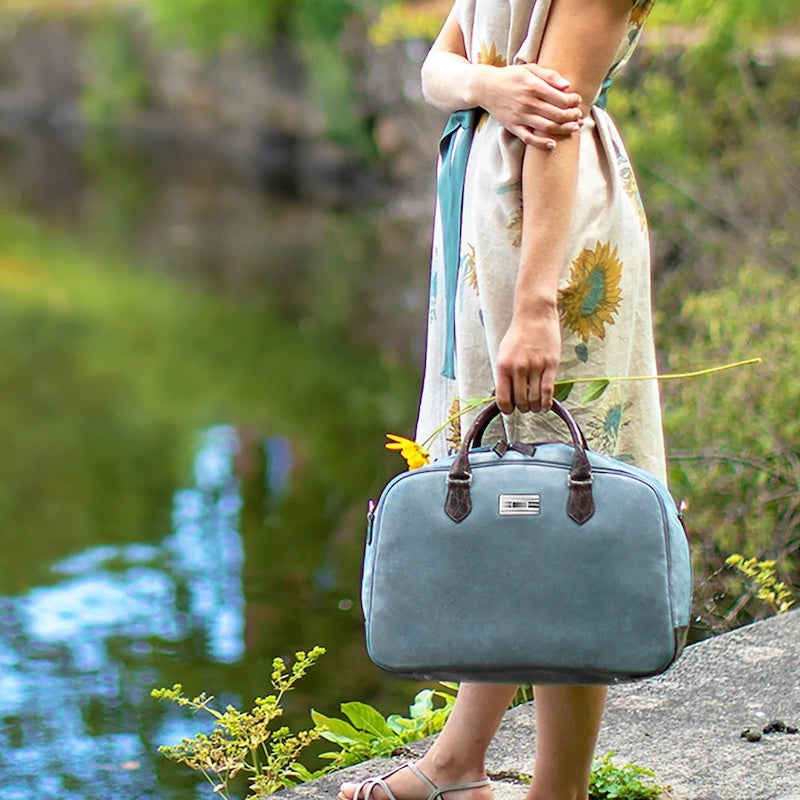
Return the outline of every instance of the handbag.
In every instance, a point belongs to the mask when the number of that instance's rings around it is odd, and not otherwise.
[[[484,430],[500,412],[494,402],[477,417],[455,455],[393,478],[369,510],[361,595],[368,655],[378,666],[396,676],[424,680],[577,684],[606,684],[654,676],[667,670],[683,650],[689,621],[692,581],[690,552],[680,513],[666,488],[656,477],[630,464],[589,450],[579,426],[564,406],[555,400],[551,409],[566,423],[572,442],[481,445]]]

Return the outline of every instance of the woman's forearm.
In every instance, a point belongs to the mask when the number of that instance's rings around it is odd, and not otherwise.
[[[575,133],[561,139],[556,150],[547,152],[527,147],[523,164],[523,234],[519,279],[514,311],[524,311],[539,303],[556,304],[559,278],[564,264],[577,187],[580,135]],[[572,80],[574,86],[583,97],[584,111],[589,114],[589,104],[608,69],[613,55],[624,34],[631,6],[630,0],[559,0],[553,4],[539,57],[543,64],[564,71]]]
[[[524,155],[522,176],[523,214],[520,264],[514,302],[514,315],[523,315],[556,307],[559,280],[563,267],[577,189],[580,133],[560,139],[558,148],[550,152],[528,146]]]

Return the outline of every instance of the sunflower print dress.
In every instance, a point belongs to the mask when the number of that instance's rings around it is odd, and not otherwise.
[[[562,334],[562,354],[558,377],[565,378],[656,374],[650,302],[650,261],[647,225],[632,168],[616,127],[604,107],[605,94],[601,87],[581,132],[578,190],[558,297]],[[441,208],[437,205],[434,228],[426,363],[416,440],[423,441],[468,398],[487,396],[493,391],[495,358],[511,318],[513,296],[519,264],[523,210],[521,180],[524,145],[485,112],[477,123],[466,167],[457,282],[448,302],[455,302],[455,336],[448,339]],[[592,449],[635,463],[664,479],[665,469],[660,406],[656,381],[614,383],[598,401],[582,404],[572,400],[581,396],[580,386],[567,403],[582,427]],[[464,37],[469,60],[501,66],[536,61],[552,0],[456,0],[456,12]],[[564,438],[563,424],[553,415],[515,413],[501,420],[510,441],[539,441]],[[604,87],[629,59],[654,0],[633,0],[629,23]],[[473,417],[465,414],[440,434],[429,449],[434,459],[454,452]],[[442,370],[447,348],[451,348],[452,369]],[[500,427],[489,433],[502,435]]]

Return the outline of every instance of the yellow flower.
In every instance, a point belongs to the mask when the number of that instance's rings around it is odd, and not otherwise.
[[[563,325],[571,330],[587,344],[591,334],[604,339],[607,325],[613,324],[613,318],[622,299],[622,294],[619,285],[623,266],[617,254],[617,248],[608,243],[598,243],[594,250],[586,249],[573,261],[569,284],[558,292],[559,311]]]
[[[429,452],[416,442],[401,436],[390,434],[385,434],[390,441],[385,445],[386,449],[393,450],[399,450],[401,455],[406,461],[410,470],[417,469],[430,463],[430,456]]]

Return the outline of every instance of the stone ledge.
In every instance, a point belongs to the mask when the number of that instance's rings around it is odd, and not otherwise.
[[[776,718],[800,727],[800,609],[689,647],[677,665],[666,675],[646,681],[612,687],[597,750],[601,754],[613,749],[620,759],[654,769],[660,783],[671,785],[670,800],[800,800],[800,734],[770,733],[754,744],[740,737],[742,729],[760,729]],[[522,800],[526,790],[506,777],[531,770],[535,743],[535,718],[532,704],[509,710],[489,751],[487,766],[493,776],[496,800]],[[404,759],[374,760],[282,793],[282,797],[335,798],[339,783],[386,771],[402,761],[420,756],[430,743],[426,741],[412,746]]]

